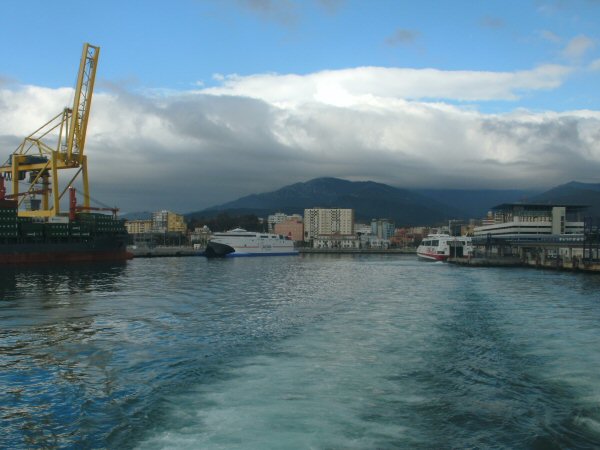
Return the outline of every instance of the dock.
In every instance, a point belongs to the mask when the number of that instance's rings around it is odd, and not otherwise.
[[[388,255],[411,254],[416,254],[416,248],[402,248],[380,249],[368,248],[370,249],[342,248],[333,249],[331,248],[298,248],[299,254],[375,254],[380,255],[384,254]]]
[[[128,246],[127,251],[133,254],[134,258],[172,257],[193,256],[204,256],[204,251],[188,246],[156,246],[152,247],[144,246]]]
[[[585,261],[580,258],[549,258],[541,259],[512,257],[508,256],[504,257],[472,257],[450,258],[446,261],[451,264],[473,267],[525,267],[541,269],[577,272],[600,273],[600,261]]]

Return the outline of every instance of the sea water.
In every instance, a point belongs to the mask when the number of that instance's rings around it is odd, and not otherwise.
[[[591,448],[600,446],[600,276],[520,269],[469,268],[422,262],[411,256],[309,256],[208,260],[199,257],[140,259],[117,265],[76,265],[46,268],[2,268],[0,284],[0,448],[188,448],[217,449],[548,448]]]

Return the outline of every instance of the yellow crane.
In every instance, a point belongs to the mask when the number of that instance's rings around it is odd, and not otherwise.
[[[3,180],[12,181],[12,193],[5,196],[19,201],[19,207],[28,198],[29,209],[19,211],[19,216],[30,217],[52,217],[60,214],[60,201],[78,176],[82,175],[84,207],[90,209],[90,203],[87,161],[87,157],[84,153],[86,133],[92,99],[96,70],[99,54],[99,47],[84,43],[72,108],[67,108],[29,135],[10,156],[8,161],[0,168],[0,176]],[[68,183],[61,189],[59,184],[58,171],[69,168],[74,174]],[[29,187],[23,190],[19,189],[19,182],[29,183]],[[53,147],[47,143],[50,139],[57,140]],[[41,195],[41,202],[35,198],[36,193]]]

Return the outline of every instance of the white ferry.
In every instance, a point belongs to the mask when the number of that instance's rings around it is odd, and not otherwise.
[[[472,251],[471,237],[465,236],[451,236],[447,234],[429,234],[420,244],[417,249],[417,255],[423,259],[435,261],[444,261],[451,257],[462,257],[469,256]]]
[[[250,232],[240,228],[221,233],[214,233],[208,242],[205,253],[207,257],[256,256],[297,255],[298,251],[294,248],[293,241],[287,237],[270,233]]]

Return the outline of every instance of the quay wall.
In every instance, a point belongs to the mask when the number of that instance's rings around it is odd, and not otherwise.
[[[133,254],[134,258],[168,257],[179,256],[202,256],[204,252],[189,246],[158,246],[154,247],[138,246],[128,246],[127,251]]]
[[[579,258],[553,258],[541,259],[527,258],[523,259],[516,257],[483,257],[471,258],[466,257],[462,258],[449,258],[448,263],[474,267],[528,267],[540,269],[557,270],[600,273],[600,262],[585,263]]]
[[[299,253],[304,254],[416,254],[416,248],[382,249],[341,249],[319,248],[298,248]]]

